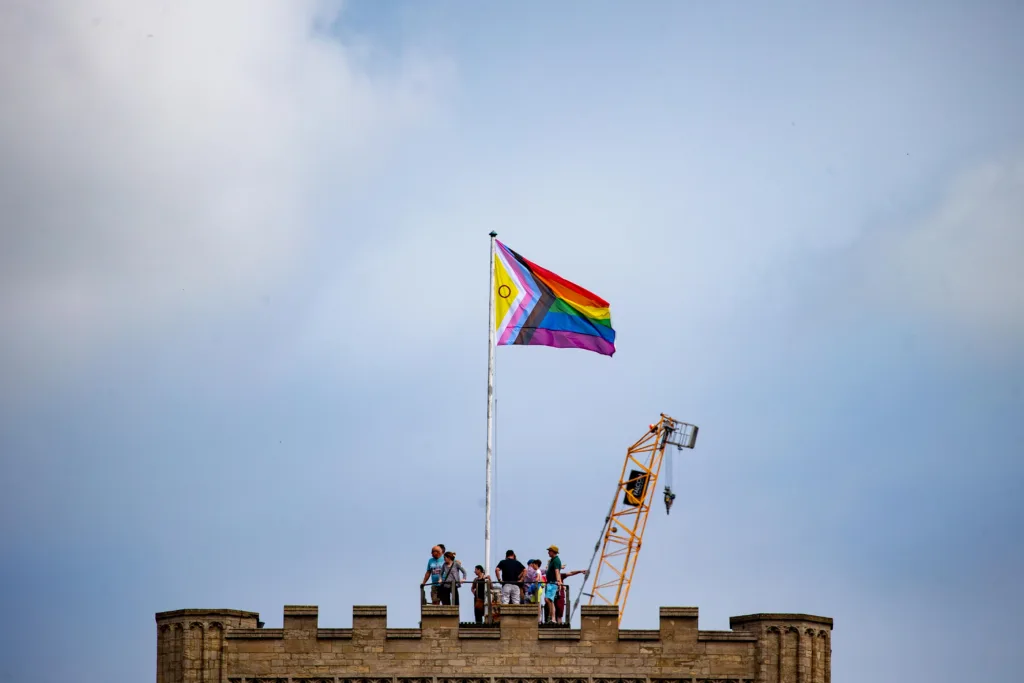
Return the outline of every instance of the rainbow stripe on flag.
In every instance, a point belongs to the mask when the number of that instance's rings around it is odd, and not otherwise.
[[[612,328],[609,303],[591,292],[529,261],[496,239],[494,280],[496,345],[540,345],[561,348],[577,348],[612,356],[615,351],[615,332]]]

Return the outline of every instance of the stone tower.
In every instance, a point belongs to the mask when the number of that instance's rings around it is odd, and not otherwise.
[[[832,618],[800,614],[755,614],[730,618],[730,631],[699,630],[697,607],[661,607],[658,630],[620,630],[616,606],[582,606],[579,629],[539,627],[537,605],[503,605],[500,623],[486,626],[459,624],[458,607],[422,605],[420,628],[388,628],[386,606],[354,606],[352,628],[319,628],[317,606],[284,606],[283,629],[263,629],[257,613],[224,609],[189,609],[157,613],[157,683],[506,683],[830,683]]]

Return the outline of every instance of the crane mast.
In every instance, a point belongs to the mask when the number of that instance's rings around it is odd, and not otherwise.
[[[667,446],[673,445],[680,449],[694,447],[698,430],[696,426],[678,421],[662,413],[658,422],[650,425],[647,433],[628,449],[619,483],[599,541],[600,559],[594,572],[588,604],[610,604],[619,606],[619,622],[623,615],[649,514],[656,492],[656,485]],[[665,498],[667,511],[675,495],[666,487]]]

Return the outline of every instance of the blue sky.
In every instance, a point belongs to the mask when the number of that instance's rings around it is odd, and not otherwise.
[[[544,348],[497,349],[498,449],[494,545],[534,557],[556,542],[568,567],[587,564],[627,448],[662,411],[702,427],[697,449],[674,456],[675,508],[652,516],[623,626],[654,628],[659,605],[699,605],[702,628],[727,628],[729,615],[785,610],[834,616],[833,681],[1008,679],[1024,666],[1013,617],[1024,604],[1024,424],[1024,128],[1024,9],[1016,3],[622,3],[293,2],[7,2],[0,11],[0,208],[0,610],[0,681],[132,681],[154,676],[154,612],[187,607],[249,608],[276,627],[284,604],[320,604],[322,625],[347,626],[353,604],[388,604],[390,625],[415,626],[419,611],[414,589],[432,544],[444,541],[469,567],[482,560],[488,235],[611,301],[618,348],[616,357]]]

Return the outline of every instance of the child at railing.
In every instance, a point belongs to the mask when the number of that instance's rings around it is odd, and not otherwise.
[[[534,603],[538,603],[543,590],[539,584],[544,581],[544,576],[540,569],[542,563],[538,558],[529,560],[525,575],[527,599],[525,602]]]

